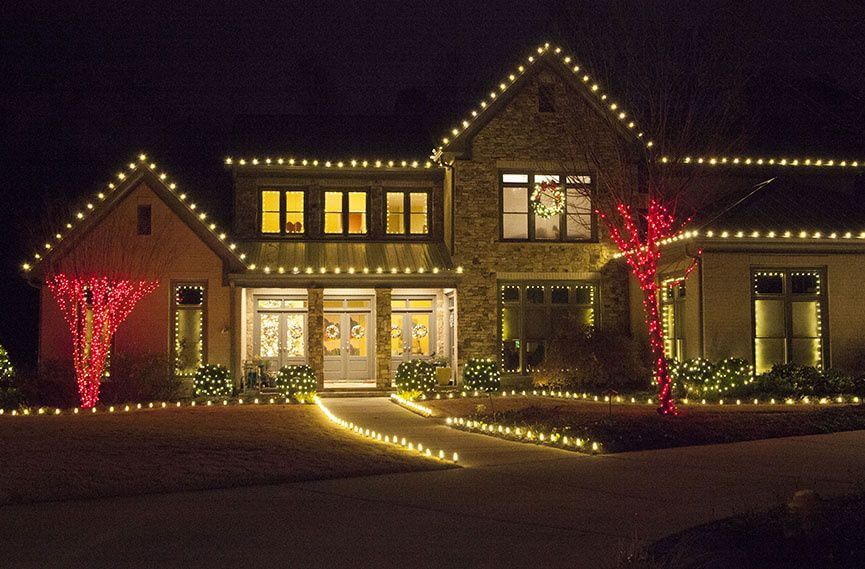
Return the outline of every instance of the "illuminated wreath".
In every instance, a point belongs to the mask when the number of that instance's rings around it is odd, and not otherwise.
[[[565,195],[555,182],[545,182],[535,183],[534,190],[531,195],[531,204],[535,214],[540,217],[546,219],[559,215],[564,211],[565,203]]]
[[[332,340],[339,339],[340,335],[340,330],[338,324],[331,323],[326,326],[325,331],[325,335],[327,339]]]
[[[301,326],[297,324],[291,324],[289,327],[289,335],[294,339],[300,339],[303,335],[303,330]]]
[[[402,331],[401,327],[397,325],[392,325],[391,336],[393,338],[399,338],[401,337],[403,332]]]
[[[413,327],[412,332],[413,337],[419,339],[426,337],[428,333],[428,327],[422,324],[418,324]]]
[[[355,339],[362,339],[365,335],[365,328],[359,324],[355,324],[350,331],[351,337]]]

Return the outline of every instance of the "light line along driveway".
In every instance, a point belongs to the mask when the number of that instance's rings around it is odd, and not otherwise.
[[[588,456],[454,431],[381,400],[329,400],[324,401],[337,415],[378,431],[401,430],[400,434],[436,448],[452,446],[465,457],[465,468],[214,491],[0,507],[0,567],[436,567],[608,567],[622,549],[713,519],[783,503],[796,489],[811,488],[825,494],[858,490],[865,479],[865,431],[610,455]]]

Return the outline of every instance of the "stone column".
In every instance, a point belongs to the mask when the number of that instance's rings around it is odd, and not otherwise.
[[[378,388],[385,389],[390,387],[392,378],[390,373],[391,351],[390,343],[391,337],[391,288],[375,288],[376,314],[376,345],[375,349],[376,367],[376,384]]]
[[[322,390],[324,386],[323,370],[324,358],[323,335],[323,288],[310,288],[308,291],[308,308],[307,341],[308,363],[314,371],[318,382],[318,390]]]

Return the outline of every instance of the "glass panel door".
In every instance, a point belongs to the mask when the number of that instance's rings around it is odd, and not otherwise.
[[[409,321],[411,342],[410,347],[410,352],[412,356],[425,356],[427,357],[432,355],[431,348],[431,313],[413,313],[407,315]]]

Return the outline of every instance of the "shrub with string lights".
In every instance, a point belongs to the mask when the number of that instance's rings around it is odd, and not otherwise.
[[[23,401],[21,394],[14,383],[15,371],[5,348],[0,345],[0,409],[14,408],[20,405]]]
[[[436,383],[435,368],[431,363],[421,360],[410,360],[401,363],[397,370],[394,382],[399,393],[404,397],[408,399],[412,399],[434,390]]]
[[[230,376],[228,369],[223,366],[216,364],[206,364],[199,367],[193,379],[193,393],[195,397],[224,396],[228,396],[232,394],[233,390],[233,382]]]
[[[463,372],[463,380],[466,390],[473,390],[489,392],[499,391],[501,384],[501,375],[498,364],[493,359],[487,358],[471,358],[467,363]]]
[[[753,366],[743,359],[737,358],[728,358],[715,362],[700,358],[683,361],[669,360],[668,367],[671,379],[675,386],[682,389],[690,397],[742,393],[746,388],[754,382],[754,375]]]
[[[279,371],[276,378],[276,387],[283,396],[287,398],[292,397],[301,403],[312,402],[316,393],[317,385],[317,379],[312,368],[307,365],[292,365],[282,367]]]

